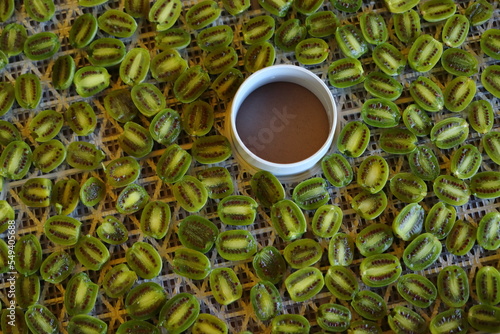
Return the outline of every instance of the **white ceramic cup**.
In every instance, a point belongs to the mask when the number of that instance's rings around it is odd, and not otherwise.
[[[299,174],[311,169],[323,158],[328,151],[332,143],[334,136],[337,123],[337,109],[332,95],[329,89],[321,79],[311,71],[295,65],[274,65],[260,70],[248,77],[239,88],[234,97],[231,105],[230,114],[230,138],[239,156],[247,163],[256,169],[269,171],[277,176],[291,176]],[[236,120],[239,109],[246,98],[254,91],[260,87],[273,82],[291,82],[305,87],[319,99],[326,111],[329,122],[329,133],[327,139],[318,151],[306,159],[292,163],[275,163],[262,159],[245,146],[237,131],[236,124]]]

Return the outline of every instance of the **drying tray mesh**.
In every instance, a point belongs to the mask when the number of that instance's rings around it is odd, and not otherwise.
[[[102,284],[105,273],[113,266],[125,262],[125,251],[136,241],[145,241],[153,245],[164,259],[161,274],[153,280],[164,287],[170,297],[181,292],[193,293],[201,303],[201,312],[210,313],[226,321],[232,334],[246,329],[258,333],[269,333],[269,322],[263,323],[255,317],[249,298],[249,290],[258,280],[250,261],[231,262],[220,258],[214,248],[207,254],[213,267],[230,267],[235,270],[244,288],[244,293],[241,299],[227,306],[220,306],[213,297],[207,279],[198,281],[183,278],[173,273],[171,265],[174,251],[181,246],[176,233],[178,223],[188,215],[176,202],[168,185],[162,182],[155,173],[157,161],[165,148],[156,143],[149,157],[139,160],[142,168],[138,184],[144,186],[153,200],[160,200],[169,204],[172,214],[171,228],[165,238],[160,240],[144,237],[140,229],[140,212],[127,216],[118,214],[115,209],[115,201],[120,190],[108,187],[105,199],[90,209],[80,203],[71,216],[82,221],[82,235],[95,233],[103,217],[110,215],[120,218],[129,231],[129,239],[125,244],[109,247],[111,258],[101,271],[86,271],[95,283]],[[78,68],[89,64],[84,50],[72,49],[68,40],[70,28],[77,17],[89,12],[97,16],[112,8],[123,9],[123,2],[112,0],[105,4],[92,8],[79,7],[76,0],[55,0],[57,10],[52,20],[41,24],[30,19],[26,14],[20,0],[16,0],[16,13],[9,21],[22,23],[27,29],[29,35],[43,31],[54,31],[61,39],[61,49],[57,55],[48,60],[32,62],[23,55],[11,57],[9,66],[0,73],[2,81],[14,82],[20,74],[32,72],[41,78],[44,92],[41,103],[36,110],[24,110],[16,106],[1,118],[15,124],[32,148],[38,145],[30,135],[28,127],[30,121],[38,111],[49,109],[64,112],[71,103],[82,100],[89,102],[96,112],[99,124],[93,134],[80,138],[65,125],[57,138],[67,145],[74,140],[85,140],[97,145],[106,153],[106,162],[124,156],[117,139],[124,126],[107,116],[103,106],[103,98],[108,91],[126,87],[119,78],[117,69],[111,69],[112,81],[109,89],[95,97],[83,99],[77,95],[73,87],[65,91],[56,91],[51,84],[51,74],[54,62],[58,56],[68,54],[74,57]],[[56,250],[65,249],[74,256],[72,248],[54,245],[43,234],[43,222],[55,213],[53,208],[27,208],[20,200],[18,194],[26,179],[43,175],[33,167],[28,176],[23,180],[6,183],[0,199],[6,199],[16,211],[16,225],[18,237],[32,232],[40,239],[45,257]],[[386,186],[389,199],[387,208],[382,215],[372,221],[361,219],[350,207],[351,200],[362,189],[354,182],[345,188],[330,187],[331,203],[339,206],[344,214],[341,230],[354,238],[361,229],[372,223],[391,223],[404,204],[390,195]],[[486,251],[477,245],[465,256],[455,256],[444,250],[436,263],[421,273],[436,283],[437,272],[453,263],[467,270],[472,294],[466,308],[478,302],[473,282],[476,271],[482,266],[489,265],[500,268],[500,251]],[[473,76],[479,86],[475,100],[489,100],[495,109],[495,131],[500,129],[499,101],[483,88],[480,82],[480,74],[485,67],[494,63],[493,59],[484,55],[479,46],[479,39],[486,29],[499,28],[500,16],[498,2],[494,2],[495,10],[493,18],[481,26],[472,28],[462,48],[477,56],[480,63],[480,73]],[[283,297],[283,313],[304,315],[312,324],[312,332],[319,331],[315,318],[318,307],[326,302],[336,302],[352,309],[348,302],[337,300],[325,288],[314,298],[300,304],[290,300],[283,283],[276,285]],[[360,119],[360,110],[364,101],[370,98],[361,85],[345,89],[330,88],[338,106],[340,127],[350,121]],[[130,319],[124,307],[124,298],[113,299],[106,296],[101,289],[96,306],[90,313],[108,323],[110,333],[114,333],[120,324]],[[235,31],[233,46],[239,54],[238,66],[243,72],[243,55],[245,51],[242,34],[242,25],[253,17],[267,14],[254,2],[249,11],[235,18],[224,10],[214,25],[227,24]],[[69,318],[64,309],[63,300],[66,280],[61,284],[42,283],[40,302],[49,308],[62,323],[61,329],[64,333]],[[273,245],[282,251],[286,245],[276,234],[270,224],[270,210],[259,208],[257,220],[253,225],[243,228],[252,232],[261,247]],[[380,155],[388,160],[391,175],[410,170],[406,157],[384,153],[377,144],[381,131],[373,128],[370,145],[362,157],[348,160],[356,167],[369,155]],[[457,208],[458,218],[469,222],[475,226],[486,213],[500,210],[500,200],[481,200],[472,196],[467,204]],[[157,54],[154,26],[140,18],[135,36],[123,40],[128,49],[138,47],[149,49],[152,55]],[[235,194],[252,195],[250,187],[251,171],[233,157],[218,165],[228,169],[235,183]],[[72,177],[81,183],[93,176],[105,179],[103,170],[87,171],[77,170],[64,163],[53,172],[42,176],[55,181]],[[215,124],[211,134],[224,133],[225,116],[229,101],[220,101],[213,91],[207,91],[201,98],[212,105],[215,112]],[[392,29],[393,19],[380,1],[365,1],[361,10],[381,13],[390,28],[390,42],[407,55],[409,48],[398,41]],[[331,62],[343,57],[333,37],[326,38],[331,51],[326,61],[321,65],[307,67],[327,83],[327,68]],[[408,91],[409,84],[419,75],[408,68],[398,79],[406,88],[397,102],[401,110],[413,101]],[[204,55],[195,43],[197,32],[192,31],[192,43],[180,53],[191,66],[202,62]],[[371,289],[382,295],[391,310],[396,305],[409,305],[397,294],[394,284],[384,288]],[[215,223],[221,231],[237,228],[223,225],[217,217],[217,202],[210,199],[200,214]],[[157,83],[149,76],[147,81],[157,84],[167,98],[168,107],[181,112],[183,106],[174,99],[171,85]],[[424,75],[440,83],[442,89],[453,77],[439,65]],[[447,307],[439,301],[426,309],[413,308],[428,321]],[[448,174],[451,150],[435,150],[443,174]],[[423,31],[440,39],[442,23],[427,23],[422,21]],[[9,284],[6,275],[0,275],[0,299],[5,307],[9,301],[7,295]],[[277,49],[276,63],[298,64],[292,52],[284,53]],[[439,199],[432,193],[432,183],[428,182],[429,192],[421,204],[427,212]],[[325,252],[318,266],[325,273],[329,266],[327,256],[328,240],[318,239]],[[335,11],[342,23],[358,23],[360,13],[348,14]],[[401,258],[405,246],[404,242],[397,239],[388,251]],[[176,26],[188,29],[183,15],[197,1],[183,1],[184,9]],[[498,166],[483,152],[482,171],[498,170]],[[376,69],[369,54],[360,58],[367,73]],[[183,133],[177,142],[186,149],[190,148],[193,139]],[[481,148],[479,134],[471,130],[467,142]],[[351,268],[359,277],[359,267],[362,257],[356,252]],[[299,179],[284,180],[288,198]],[[435,122],[451,115],[449,111],[430,114]],[[207,167],[194,162],[188,174],[193,175]],[[471,1],[458,0],[458,12],[463,13]],[[151,122],[140,114],[135,121],[146,126]],[[331,2],[325,1],[321,10],[332,10]],[[430,142],[428,137],[419,138],[419,144],[426,145]],[[379,323],[385,331],[391,331],[384,319]],[[292,10],[287,17],[305,18]],[[353,311],[353,321],[362,319]],[[98,31],[96,38],[109,37]],[[314,212],[306,212],[306,217],[311,220]],[[75,272],[85,270],[78,263]],[[304,237],[315,238],[310,231]],[[277,25],[285,19],[277,18]],[[368,288],[360,282],[362,289]]]

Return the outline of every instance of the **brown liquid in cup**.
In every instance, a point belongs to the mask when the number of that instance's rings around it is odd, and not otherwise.
[[[308,158],[318,151],[325,143],[329,134],[330,126],[326,110],[318,98],[306,88],[294,83],[286,82],[273,82],[260,87],[248,95],[239,108],[236,118],[236,130],[244,144],[249,150],[259,157],[270,162],[279,163],[295,163]]]

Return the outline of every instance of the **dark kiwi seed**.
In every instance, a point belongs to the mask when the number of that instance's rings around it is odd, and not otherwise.
[[[155,326],[147,321],[139,320],[128,320],[120,325],[117,330],[115,334],[160,334],[160,330]]]
[[[116,298],[125,295],[130,289],[137,280],[137,275],[134,271],[130,270],[127,264],[123,263],[117,265],[113,267],[105,274],[104,279],[102,285],[104,291],[107,296],[111,298]]]
[[[33,152],[33,165],[38,168],[44,173],[49,173],[60,165],[66,158],[66,149],[62,142],[58,140],[54,139],[41,144],[37,146]]]
[[[54,334],[59,332],[59,322],[54,314],[45,306],[41,305],[39,303],[29,306],[24,315],[27,327],[29,328],[32,333],[43,333]],[[28,333],[27,328],[25,328],[25,333]]]
[[[23,184],[19,196],[22,202],[29,207],[46,207],[50,206],[50,199],[53,185],[51,180],[46,178],[30,178]]]
[[[397,283],[396,287],[399,294],[407,301],[416,307],[425,308],[429,307],[436,300],[437,296],[437,289],[435,285],[430,280],[423,276],[416,274],[407,274],[400,277]]]
[[[251,181],[251,187],[253,195],[261,205],[268,208],[279,201],[285,199],[285,192],[283,186],[277,178],[271,173],[267,171],[259,171],[253,175]]]
[[[271,222],[276,232],[283,240],[288,241],[294,240],[301,237],[306,231],[306,222],[304,214],[298,205],[294,202],[287,199],[276,202],[271,208]]]
[[[71,179],[60,180],[55,183],[52,189],[51,198],[51,203],[55,208],[57,214],[62,215],[67,215],[74,211],[79,202],[79,198],[80,186],[77,180],[71,178]]]
[[[50,283],[56,284],[60,283],[70,276],[75,266],[75,264],[73,260],[69,254],[63,251],[55,251],[48,256],[42,263],[40,269],[40,274],[43,280]]]
[[[219,255],[223,258],[230,261],[239,261],[248,259],[254,255],[257,251],[257,243],[254,236],[248,230],[229,230],[220,233],[217,237],[215,244]]]
[[[450,232],[452,228],[455,223],[457,214],[454,206],[447,204],[443,202],[438,202],[428,212],[424,222],[425,231],[433,234],[440,240],[445,238]]]
[[[469,298],[469,286],[468,275],[460,266],[452,265],[441,269],[438,276],[437,283],[438,293],[442,301],[451,308],[459,308],[465,305]]]
[[[90,270],[100,270],[105,263],[109,260],[110,254],[108,248],[98,239],[90,235],[86,235],[81,237],[75,247],[75,253],[76,257],[80,263]]]
[[[99,319],[89,315],[85,314],[78,314],[80,315],[73,316],[69,322],[67,329],[69,334],[78,334],[83,332],[91,334],[106,334],[108,327],[107,323]]]
[[[402,267],[398,258],[391,254],[377,254],[368,257],[363,260],[360,265],[360,273],[363,282],[370,287],[381,287],[386,286],[396,281],[402,273]]]
[[[350,300],[358,293],[359,289],[359,284],[355,274],[347,267],[341,266],[330,266],[325,276],[325,284],[328,289],[337,299],[344,300]]]
[[[147,243],[143,242],[136,242],[131,247],[127,249],[125,258],[126,258],[127,263],[133,271],[135,271],[139,277],[146,279],[150,279],[158,276],[161,271],[163,265],[162,260],[157,250],[151,245]]]
[[[88,313],[94,308],[97,297],[99,286],[93,282],[85,272],[80,272],[72,277],[67,284],[64,296],[64,303],[67,313],[71,316]]]
[[[18,306],[24,309],[38,302],[40,295],[40,279],[38,275],[34,274],[28,276],[20,275],[15,282],[15,296]]]
[[[236,274],[233,269],[229,268],[216,268],[211,271],[209,278],[210,289],[211,289],[213,296],[219,304],[223,305],[227,305],[236,301],[242,297],[243,292],[243,288]]]
[[[153,282],[144,282],[131,289],[128,293],[125,300],[125,307],[128,315],[132,318],[138,320],[148,320],[157,314],[167,300],[167,296],[164,288],[157,283]]]
[[[372,291],[368,290],[362,290],[355,294],[351,302],[351,305],[356,312],[364,318],[375,321],[381,319],[386,316],[387,310],[387,306],[385,300],[378,294]]]
[[[116,218],[111,216],[104,217],[96,231],[99,238],[103,241],[109,244],[114,245],[118,245],[123,243],[128,240],[128,231],[121,221]]]
[[[268,281],[263,280],[259,282],[251,288],[250,293],[250,298],[254,312],[258,319],[262,321],[270,320],[279,314],[282,310],[282,299],[278,290],[275,285]]]
[[[397,215],[394,219],[392,224],[392,228],[395,235],[404,241],[408,241],[413,239],[420,234],[423,228],[425,212],[421,205],[417,203],[412,203],[405,206]]]
[[[438,238],[430,233],[424,233],[419,235],[408,244],[405,249],[403,255],[403,260],[407,268],[414,271],[424,270],[436,262],[441,253],[442,245]]]
[[[189,328],[196,320],[200,311],[200,302],[195,296],[189,293],[179,293],[174,296],[165,303],[161,309],[158,317],[159,321],[159,327],[167,330],[168,332],[173,334],[182,332]]]
[[[286,270],[286,263],[283,257],[279,251],[275,247],[271,246],[268,246],[263,248],[255,254],[252,264],[257,276],[264,281],[268,281],[274,284],[276,284],[281,281]]]
[[[388,322],[390,327],[395,334],[401,334],[413,332],[414,333],[421,333],[425,332],[427,328],[427,324],[425,319],[418,313],[406,307],[402,306],[397,306],[393,308],[388,316]]]
[[[277,47],[282,50],[286,52],[294,51],[297,44],[306,37],[307,31],[306,27],[303,25],[299,19],[290,19],[283,22],[276,30],[274,36],[274,42]],[[311,34],[311,36],[316,37],[315,35]],[[310,18],[308,17],[306,21]]]
[[[499,238],[500,230],[500,212],[491,212],[485,214],[481,219],[478,225],[477,234],[477,241],[480,246],[485,249],[490,250],[497,250],[500,246],[500,236]]]
[[[323,275],[320,270],[314,267],[306,267],[296,271],[288,276],[285,281],[285,285],[286,289],[289,294],[291,299],[296,302],[302,302],[312,298],[320,292],[324,285],[324,280]]]
[[[149,131],[145,128],[138,124],[134,122],[128,121],[124,126],[122,134],[118,138],[118,142],[123,151],[132,156],[136,158],[141,158],[151,153],[154,144],[153,139]]]
[[[89,207],[94,206],[103,200],[102,199],[105,197],[106,191],[106,184],[99,179],[95,177],[91,177],[85,181],[82,185],[80,189],[80,199],[84,205]]]
[[[66,216],[61,215],[57,215],[51,217],[45,221],[44,226],[44,232],[48,239],[52,241],[53,243],[63,245],[75,245],[80,237],[80,231],[82,223],[78,220],[74,218]]]
[[[144,208],[141,214],[140,224],[142,232],[147,236],[152,237],[156,239],[160,239],[164,238],[168,231],[170,226],[171,218],[171,212],[170,207],[167,203],[160,201],[152,201],[147,204]]]
[[[197,215],[190,215],[182,220],[179,224],[177,234],[182,245],[186,247],[206,254],[213,246],[219,233],[217,226],[207,219]]]

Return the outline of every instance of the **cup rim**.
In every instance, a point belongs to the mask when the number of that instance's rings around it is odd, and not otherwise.
[[[299,66],[290,64],[276,64],[259,70],[250,75],[242,84],[238,89],[233,98],[233,102],[242,94],[246,84],[252,79],[256,77],[263,76],[267,72],[281,68],[301,72],[305,74],[320,84],[327,94],[332,108],[331,112],[326,108],[326,112],[331,119],[328,136],[324,143],[318,150],[308,157],[302,160],[290,163],[278,163],[266,160],[258,156],[249,149],[242,141],[236,129],[236,122],[237,110],[234,106],[234,103],[231,104],[230,115],[230,125],[232,137],[237,141],[237,147],[243,150],[245,154],[249,155],[253,159],[261,165],[268,166],[272,168],[280,168],[293,169],[301,166],[315,159],[322,152],[327,152],[333,141],[337,125],[337,106],[329,88],[318,76],[311,71]],[[245,98],[252,92],[247,92]],[[307,86],[306,88],[310,90]],[[250,161],[249,163],[253,165]]]

